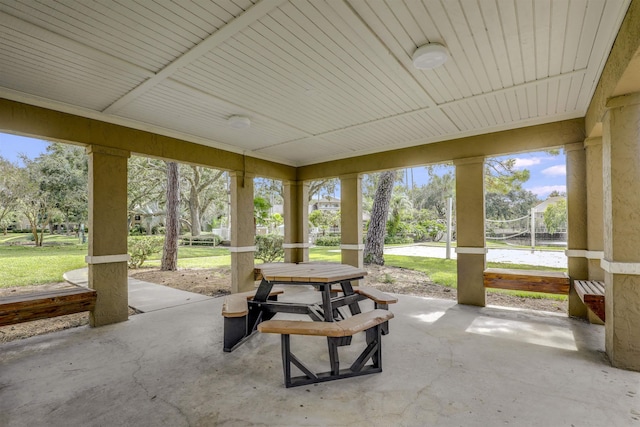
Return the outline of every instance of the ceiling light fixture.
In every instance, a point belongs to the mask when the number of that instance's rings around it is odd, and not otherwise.
[[[436,43],[431,43],[419,47],[414,53],[412,57],[414,67],[418,69],[431,69],[436,68],[444,64],[449,57],[448,49],[443,45]]]
[[[236,115],[235,115],[228,117],[228,126],[229,126],[235,129],[246,129],[250,127],[251,123],[250,119],[248,117]]]

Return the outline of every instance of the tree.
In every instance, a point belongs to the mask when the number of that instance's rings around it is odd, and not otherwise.
[[[566,227],[567,219],[567,204],[565,199],[562,199],[557,202],[549,205],[545,210],[543,214],[545,225],[549,233],[554,234],[558,230],[562,228]]]
[[[18,167],[10,162],[0,157],[0,225],[5,235],[7,231],[7,228],[15,216],[15,211],[19,204],[20,199],[20,195],[18,191],[19,185],[19,179],[20,173]]]
[[[386,232],[386,225],[393,188],[396,178],[396,171],[387,171],[380,174],[378,183],[371,212],[371,217],[367,233],[364,252],[364,263],[369,264],[384,265],[384,259],[383,255],[384,245],[384,240]]]
[[[488,193],[500,193],[505,194],[513,190],[520,190],[525,182],[529,180],[530,176],[530,172],[526,169],[520,170],[516,170],[516,158],[510,158],[504,159],[500,158],[489,158],[485,160],[485,191]]]
[[[309,185],[308,200],[311,201],[317,194],[318,198],[334,194],[339,183],[339,178],[332,178],[328,179],[313,181],[311,181]]]
[[[539,200],[535,194],[527,190],[521,189],[517,190],[512,190],[505,194],[499,193],[486,193],[485,206],[486,218],[494,220],[508,220],[523,217],[529,214],[532,207],[538,204]]]
[[[51,216],[52,202],[51,204],[50,194],[42,189],[41,184],[43,180],[41,168],[37,161],[22,155],[22,160],[25,166],[20,172],[18,191],[20,195],[20,200],[19,209],[26,218],[29,223],[33,238],[36,246],[42,246],[44,229],[48,226]]]
[[[180,226],[180,196],[179,185],[180,177],[178,164],[175,162],[166,162],[167,166],[166,207],[166,230],[163,253],[161,264],[161,271],[175,271],[177,268],[178,242]]]
[[[254,213],[255,221],[256,225],[264,226],[268,226],[269,222],[269,212],[272,206],[269,201],[262,197],[254,197]]]
[[[129,226],[130,228],[136,215],[147,218],[163,214],[159,206],[164,203],[166,195],[166,166],[163,161],[142,157],[134,156],[129,159],[128,166],[128,198]],[[151,233],[150,226],[146,232]]]
[[[53,207],[59,212],[58,217],[52,217],[49,222],[51,226],[57,222],[64,221],[67,234],[73,229],[71,222],[78,224],[85,221],[88,215],[88,194],[87,190],[88,174],[88,166],[87,157],[83,148],[67,144],[57,143],[52,143],[46,148],[46,153],[39,156],[37,160],[41,173],[41,189],[48,194]]]
[[[415,209],[426,209],[434,212],[438,219],[445,219],[449,197],[453,197],[455,192],[455,177],[453,171],[447,171],[442,174],[436,173],[435,167],[428,167],[429,181],[426,185],[416,188],[411,191]]]
[[[190,219],[189,224],[192,236],[200,236],[202,228],[202,220],[207,210],[217,202],[220,203],[225,201],[221,199],[227,196],[224,190],[224,171],[217,170],[198,166],[188,165],[182,165],[180,169],[180,174],[185,184],[187,196],[185,198],[187,205]]]

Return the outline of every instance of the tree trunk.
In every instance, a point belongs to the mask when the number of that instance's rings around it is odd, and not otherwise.
[[[191,234],[195,237],[200,236],[201,232],[200,210],[200,206],[198,194],[197,189],[192,185],[190,189],[189,196],[189,206],[191,221]]]
[[[177,268],[178,242],[179,228],[180,221],[179,214],[179,204],[180,200],[179,189],[179,171],[177,162],[167,162],[167,184],[166,197],[167,201],[166,208],[166,230],[163,254],[161,264],[161,271],[175,271]]]
[[[396,175],[396,171],[389,171],[381,173],[375,195],[371,213],[371,217],[367,234],[364,252],[364,263],[369,264],[384,265],[383,248],[384,250],[384,240],[386,232],[386,224],[389,210],[390,202]]]

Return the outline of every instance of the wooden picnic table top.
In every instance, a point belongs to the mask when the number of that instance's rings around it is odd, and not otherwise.
[[[274,263],[260,264],[255,266],[255,270],[266,280],[270,282],[277,282],[281,283],[292,282],[325,283],[333,283],[345,280],[350,280],[360,278],[366,276],[368,271],[348,265],[335,263],[309,263]]]

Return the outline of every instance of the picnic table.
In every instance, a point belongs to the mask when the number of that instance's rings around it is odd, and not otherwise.
[[[353,282],[364,278],[366,271],[349,265],[330,263],[272,263],[255,266],[255,274],[261,281],[255,292],[228,295],[223,306],[223,314],[225,318],[224,351],[233,351],[257,330],[266,333],[281,334],[284,381],[286,387],[290,387],[382,372],[381,336],[388,333],[388,322],[394,315],[387,309],[389,304],[397,302],[397,298],[372,288],[360,287],[354,288]],[[316,373],[291,352],[290,335],[322,336],[327,338],[330,366],[329,371]],[[273,285],[312,285],[321,293],[321,302],[277,301],[278,296],[284,292]],[[366,333],[366,347],[348,368],[340,368],[338,347],[351,344],[351,336],[361,332]],[[278,313],[293,313],[307,315],[313,320],[270,320]],[[370,298],[374,303],[374,310],[362,313],[358,302]],[[292,376],[292,364],[302,372],[301,376]],[[349,313],[339,311],[343,307],[348,307]]]
[[[338,308],[347,306],[353,315],[361,312],[358,303],[363,297],[354,291],[352,282],[364,278],[366,271],[349,265],[333,263],[269,263],[255,266],[256,276],[261,277],[261,282],[255,292],[243,294],[241,297],[236,294],[229,296],[225,305],[228,309],[222,308],[225,319],[225,351],[231,351],[257,330],[258,324],[273,317],[277,313],[292,313],[308,315],[314,321],[333,322],[339,315]],[[321,293],[322,299],[321,303],[289,302],[277,301],[277,295],[282,293],[282,290],[274,290],[274,285],[312,285]],[[332,297],[337,290],[341,291],[341,295]],[[332,289],[332,285],[339,285],[339,288]]]

